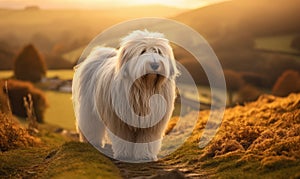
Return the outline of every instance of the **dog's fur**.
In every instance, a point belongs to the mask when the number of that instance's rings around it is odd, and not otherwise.
[[[76,67],[72,86],[74,108],[77,121],[77,125],[81,141],[85,141],[97,146],[102,146],[105,133],[107,131],[108,136],[112,143],[113,157],[117,159],[130,160],[156,160],[159,152],[164,131],[174,108],[175,92],[175,78],[178,74],[172,49],[167,39],[164,38],[163,34],[137,30],[122,39],[119,49],[100,47],[95,48],[87,58],[81,64]],[[151,64],[154,62],[159,65],[158,70],[153,70]]]

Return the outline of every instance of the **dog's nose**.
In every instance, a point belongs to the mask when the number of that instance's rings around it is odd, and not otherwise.
[[[150,65],[153,70],[157,70],[159,68],[159,64],[155,62],[151,62],[153,63],[150,63]]]

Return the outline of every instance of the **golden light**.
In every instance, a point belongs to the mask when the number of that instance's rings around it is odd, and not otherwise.
[[[165,1],[159,0],[45,0],[41,1],[33,0],[11,0],[9,1],[4,1],[0,4],[0,8],[23,8],[27,6],[34,5],[41,7],[43,9],[63,9],[67,8],[68,9],[72,8],[81,9],[95,9],[102,8],[121,7],[132,6],[157,5],[161,5],[180,8],[196,8],[228,0],[163,0]]]

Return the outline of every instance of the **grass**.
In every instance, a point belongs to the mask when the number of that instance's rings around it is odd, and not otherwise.
[[[49,77],[49,78],[57,76],[58,77],[61,79],[68,80],[68,79],[72,79],[73,77],[74,71],[72,70],[66,69],[68,70],[48,70],[47,73],[47,77]]]
[[[0,124],[1,122],[0,129],[0,140],[1,138],[0,145],[0,152],[2,152],[22,147],[26,147],[38,145],[40,141],[39,140],[39,139],[35,137],[30,135],[29,131],[22,127],[13,116],[9,113],[8,114],[0,112]]]
[[[9,78],[13,76],[13,71],[11,70],[0,70],[0,79],[4,79]]]
[[[114,166],[112,162],[101,154],[94,148],[88,144],[84,144],[77,142],[69,142],[62,145],[58,150],[54,150],[50,156],[48,155],[49,164],[46,164],[49,166],[47,171],[44,176],[54,177],[61,178],[61,177],[65,178],[77,177],[79,176],[93,178],[121,178],[118,176],[119,172],[116,166]]]
[[[64,128],[74,130],[75,128],[75,120],[72,102],[71,99],[71,94],[67,93],[63,93],[51,91],[45,91],[46,97],[48,101],[49,105],[49,107],[46,111],[45,118],[45,122],[49,123],[50,124],[58,125]],[[62,79],[72,79],[73,77],[73,71],[71,70],[48,70],[47,73],[47,77],[54,77],[56,76]],[[0,71],[0,79],[12,77],[13,73],[12,71]]]
[[[67,93],[63,93],[50,91],[46,91],[46,96],[48,100],[49,106],[49,107],[46,111],[45,117],[45,121],[50,124],[55,124],[67,129],[75,129],[75,119],[72,102],[71,99],[71,94]]]
[[[300,176],[300,167],[299,148],[297,147],[299,143],[299,134],[296,133],[299,128],[299,108],[300,94],[296,95],[295,94],[285,98],[277,98],[270,96],[264,96],[260,98],[258,102],[250,103],[245,106],[239,106],[227,109],[222,125],[214,139],[203,149],[199,149],[198,142],[206,122],[209,111],[204,111],[200,112],[199,119],[196,127],[193,133],[183,145],[173,153],[161,159],[157,162],[134,164],[123,163],[114,165],[113,161],[104,156],[88,144],[76,142],[65,136],[54,132],[57,127],[47,124],[42,124],[39,128],[41,132],[37,135],[41,140],[41,145],[33,147],[21,148],[0,153],[0,177],[25,177],[30,178],[35,177],[42,178],[46,177],[57,178],[67,177],[86,178],[113,178],[146,176],[150,176],[156,173],[165,172],[175,169],[177,169],[187,176],[192,176],[208,178],[283,178],[289,177],[296,178]],[[251,146],[245,145],[244,151],[234,147],[237,143],[228,142],[236,139],[238,143],[245,144],[249,141],[253,144]],[[256,128],[261,128],[262,131],[252,141],[251,133],[255,132]],[[187,121],[193,115],[199,115],[192,112],[181,120]],[[275,144],[268,146],[268,139],[264,138],[265,135],[270,137],[271,141],[275,141]],[[268,135],[268,130],[272,130],[276,133],[273,135]],[[287,148],[289,140],[292,146]],[[238,140],[240,136],[244,140]],[[268,149],[260,148],[264,146]],[[249,129],[245,126],[251,126]],[[245,131],[250,133],[242,133]]]
[[[300,51],[291,47],[292,40],[298,35],[296,34],[291,34],[289,35],[277,36],[273,36],[257,38],[255,40],[255,48],[258,49],[274,51],[290,53],[300,53]]]
[[[61,79],[68,80],[66,79],[71,79],[73,78],[73,74],[74,74],[73,70],[66,69],[68,70],[48,70],[46,75],[48,75],[46,76],[50,78],[53,77],[59,77]],[[11,70],[0,70],[0,79],[2,79],[9,78],[13,76],[13,71]]]
[[[108,158],[104,156],[91,146],[90,145],[72,141],[69,139],[59,134],[54,133],[53,131],[56,127],[43,124],[45,125],[40,126],[40,131],[39,136],[42,142],[41,146],[14,149],[6,152],[0,153],[0,178],[46,178],[44,177],[59,178],[71,177],[80,178],[121,178],[118,169]]]
[[[192,112],[180,119],[187,125],[193,115],[198,116],[198,121],[193,133],[183,145],[173,153],[155,162],[136,164],[118,164],[104,156],[90,145],[77,142],[61,134],[54,132],[58,127],[62,127],[73,130],[75,121],[70,94],[51,92],[46,92],[50,107],[46,114],[46,123],[39,126],[40,131],[37,135],[41,142],[38,146],[21,147],[0,153],[0,178],[35,178],[42,178],[46,177],[57,178],[69,177],[84,178],[112,178],[150,176],[156,173],[169,171],[173,169],[178,169],[187,176],[194,176],[206,178],[300,178],[300,163],[299,148],[300,140],[299,135],[300,123],[299,119],[300,94],[293,94],[286,98],[278,98],[266,95],[262,96],[258,101],[241,106],[227,109],[221,126],[216,136],[204,149],[199,149],[198,144],[210,111],[200,111],[199,117],[197,112]],[[173,143],[166,143],[165,149],[172,148]],[[179,131],[175,137],[180,138],[182,135]],[[175,114],[181,108],[177,104]],[[171,125],[175,126],[176,117]]]
[[[299,135],[300,115],[299,107],[300,103],[300,94],[293,94],[286,98],[278,98],[266,95],[260,97],[258,101],[242,106],[227,109],[224,116],[222,124],[217,134],[209,144],[203,149],[198,149],[198,142],[208,117],[209,111],[204,111],[200,112],[198,122],[193,134],[181,148],[163,160],[166,163],[172,165],[177,163],[181,164],[183,168],[188,168],[192,171],[199,173],[207,170],[211,172],[207,174],[209,177],[228,178],[296,178],[300,176],[300,149],[299,145],[300,141]]]

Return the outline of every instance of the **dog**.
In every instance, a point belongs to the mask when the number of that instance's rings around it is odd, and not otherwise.
[[[132,32],[122,39],[118,49],[99,46],[93,49],[86,59],[76,67],[73,79],[72,92],[72,96],[79,135],[82,142],[88,142],[97,147],[103,147],[106,132],[112,146],[113,158],[121,160],[134,161],[152,161],[157,160],[157,156],[160,150],[163,136],[174,107],[174,101],[176,96],[175,87],[176,89],[175,80],[179,74],[173,52],[169,42],[162,33],[154,32],[150,32],[146,30],[137,30]]]

